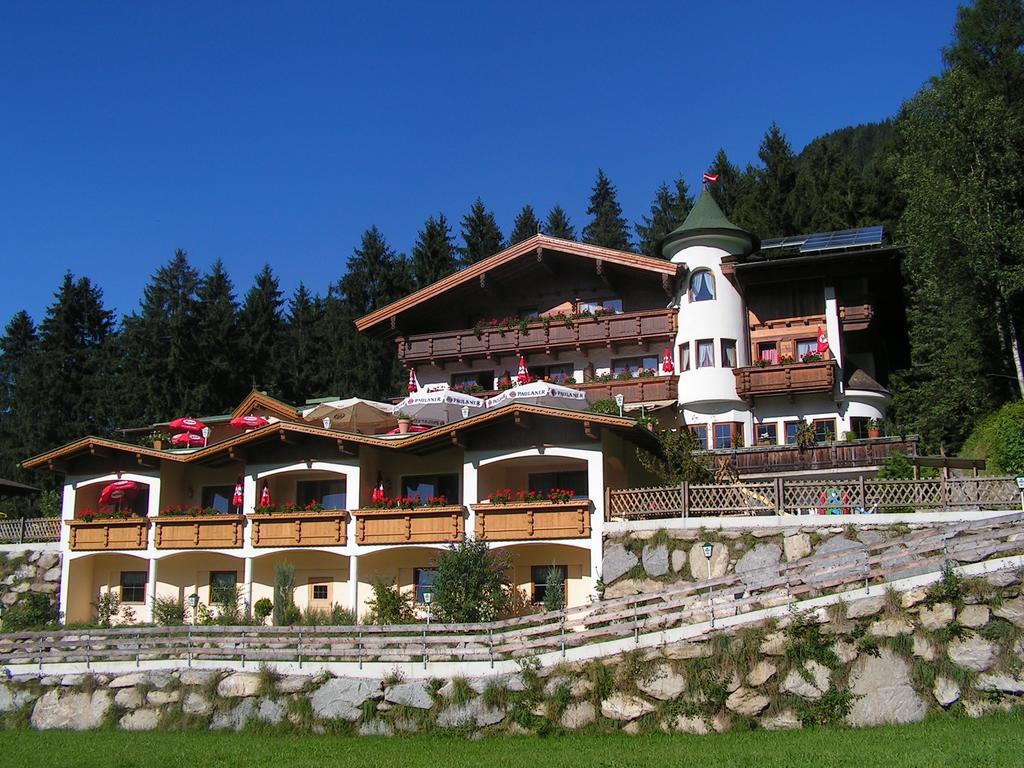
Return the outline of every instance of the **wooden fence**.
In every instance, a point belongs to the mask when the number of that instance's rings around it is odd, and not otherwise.
[[[920,530],[899,538],[767,567],[758,571],[665,587],[662,591],[601,601],[590,605],[488,623],[326,627],[132,627],[116,629],[25,632],[0,635],[0,665],[32,665],[42,669],[45,664],[160,661],[287,662],[309,663],[346,662],[422,663],[448,661],[492,663],[605,641],[632,637],[638,642],[642,634],[724,617],[809,598],[843,586],[875,584],[939,570],[945,562],[965,563],[1024,552],[1024,523],[1019,515]]]
[[[607,497],[606,519],[648,519],[742,514],[751,515],[776,514],[847,514],[875,512],[970,509],[1007,510],[1021,508],[1020,492],[1013,477],[982,477],[906,480],[880,480],[860,478],[810,481],[780,478],[772,480],[731,484],[703,485],[684,483],[677,486],[610,490]]]
[[[60,540],[61,520],[58,518],[19,518],[17,519],[0,520],[0,544],[46,542]]]

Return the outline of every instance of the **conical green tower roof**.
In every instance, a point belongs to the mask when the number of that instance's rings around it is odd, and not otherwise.
[[[660,244],[660,250],[665,258],[669,258],[687,245],[709,245],[722,248],[735,255],[746,255],[758,249],[760,244],[758,237],[729,222],[706,187],[682,224],[663,239]]]

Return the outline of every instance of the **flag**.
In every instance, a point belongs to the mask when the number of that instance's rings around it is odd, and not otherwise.
[[[707,184],[709,183],[711,184],[716,183],[719,179],[719,174],[717,173],[712,174],[712,173],[705,172],[703,175],[703,182]]]
[[[818,326],[817,331],[817,353],[820,355],[828,351],[829,347],[829,343],[826,331],[823,330],[821,326]]]
[[[240,480],[236,483],[232,499],[232,506],[239,507],[243,505],[243,486]]]
[[[526,365],[525,359],[522,355],[519,359],[517,374],[517,383],[521,385],[528,384],[530,383],[531,378]]]
[[[268,482],[264,480],[260,497],[260,505],[265,507],[267,506],[271,506],[271,497]]]
[[[669,374],[673,373],[674,369],[674,366],[672,358],[672,354],[670,348],[665,348],[662,361],[662,369],[664,373]]]
[[[409,380],[407,389],[410,394],[413,394],[419,391],[420,388],[418,382],[414,368],[410,368],[409,376]]]

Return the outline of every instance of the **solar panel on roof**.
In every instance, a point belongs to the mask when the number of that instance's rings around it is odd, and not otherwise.
[[[876,226],[820,233],[807,236],[800,249],[801,253],[820,251],[881,244],[883,237],[883,229],[881,225]]]
[[[766,250],[798,246],[804,243],[808,236],[806,235],[798,235],[779,238],[768,239],[761,242],[761,250]]]

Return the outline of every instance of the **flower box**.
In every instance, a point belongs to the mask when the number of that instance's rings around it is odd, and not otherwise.
[[[465,507],[461,505],[419,506],[411,508],[368,508],[358,509],[353,512],[356,519],[356,543],[361,546],[372,545],[418,543],[447,543],[461,541],[465,538]]]
[[[591,504],[588,499],[578,499],[566,502],[540,501],[474,505],[476,538],[483,540],[523,540],[546,539],[585,538],[590,537],[590,522]]]
[[[279,512],[272,514],[256,514],[248,516],[251,526],[251,542],[253,547],[318,546],[345,546],[347,539],[348,512],[344,510],[325,510],[318,512]]]
[[[155,546],[159,549],[169,549],[240,548],[243,543],[243,528],[245,519],[242,515],[225,514],[193,516],[183,515],[161,516],[156,519]]]
[[[70,530],[69,545],[72,551],[137,550],[147,549],[148,543],[149,520],[145,518],[133,517],[129,518],[105,518],[90,520],[71,520],[67,522]]]

